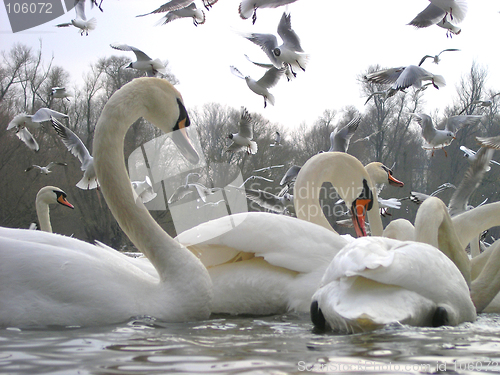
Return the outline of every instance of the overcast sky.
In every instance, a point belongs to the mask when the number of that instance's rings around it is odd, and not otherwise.
[[[261,62],[268,62],[267,56],[254,44],[240,36],[238,32],[276,33],[278,23],[285,8],[259,9],[256,24],[252,25],[251,20],[242,20],[237,12],[239,0],[219,0],[206,15],[206,24],[195,27],[190,19],[180,19],[163,26],[154,26],[162,15],[155,15],[139,18],[134,16],[154,10],[164,2],[155,0],[103,0],[103,13],[87,4],[87,18],[97,18],[97,28],[87,37],[82,37],[76,28],[55,28],[56,24],[69,21],[76,16],[74,10],[48,23],[26,31],[13,34],[10,28],[5,8],[0,5],[0,49],[7,52],[14,43],[20,42],[38,49],[39,39],[43,41],[43,52],[47,62],[53,53],[55,64],[63,67],[71,73],[71,82],[79,83],[91,63],[95,63],[97,59],[115,54],[134,58],[133,53],[117,51],[110,48],[109,44],[115,42],[125,43],[141,49],[151,57],[169,61],[170,69],[180,81],[178,87],[188,108],[214,102],[237,108],[245,106],[252,112],[258,112],[270,120],[291,129],[304,122],[310,125],[327,109],[341,110],[347,105],[354,105],[363,113],[365,98],[361,97],[357,76],[373,64],[390,67],[418,64],[422,56],[437,53],[446,48],[459,48],[460,52],[443,53],[441,63],[436,65],[427,60],[423,67],[434,73],[444,75],[448,86],[439,90],[429,88],[425,93],[426,111],[431,112],[450,103],[459,79],[466,74],[474,60],[489,71],[487,88],[500,89],[498,34],[500,2],[496,0],[470,1],[468,14],[461,26],[462,34],[447,38],[445,30],[436,26],[418,30],[406,24],[430,3],[426,0],[374,0],[351,1],[327,0],[299,0],[288,7],[293,28],[301,38],[302,48],[311,56],[305,72],[298,72],[297,78],[290,83],[283,79],[270,91],[276,96],[276,105],[264,109],[262,98],[249,90],[244,81],[231,74],[228,66],[235,65],[243,74],[258,78],[264,73],[264,69],[254,66],[245,59],[244,53]]]

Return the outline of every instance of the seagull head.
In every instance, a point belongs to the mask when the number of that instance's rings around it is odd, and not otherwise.
[[[276,47],[273,51],[274,55],[277,57],[279,57],[281,55],[281,51],[280,48]]]
[[[233,139],[233,134],[229,134],[228,137],[229,139]]]

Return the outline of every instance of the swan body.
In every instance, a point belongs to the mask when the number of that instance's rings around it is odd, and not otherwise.
[[[321,282],[321,287],[312,297],[311,314],[314,324],[320,328],[327,328],[344,333],[354,333],[374,330],[394,322],[416,326],[455,325],[476,319],[476,310],[469,295],[469,288],[461,274],[450,259],[437,249],[429,245],[412,241],[403,242],[381,237],[357,238],[340,251],[330,264]]]
[[[37,194],[35,204],[36,202],[36,209],[37,215],[41,230],[47,232],[52,232],[49,213],[49,204],[60,204],[67,207],[72,209],[75,207],[70,203],[68,202],[66,193],[60,189],[56,187],[52,186],[47,186],[42,188],[41,188]]]
[[[120,226],[139,250],[143,252],[156,271],[156,278],[132,263],[130,258],[116,251],[99,247],[71,238],[43,232],[17,229],[0,228],[0,280],[0,326],[36,326],[59,325],[83,326],[100,325],[122,322],[138,315],[153,316],[161,320],[175,322],[208,318],[211,310],[212,292],[211,280],[204,266],[191,252],[167,235],[154,220],[141,202],[136,200],[124,163],[123,144],[127,128],[141,116],[166,132],[182,129],[189,124],[180,94],[168,81],[154,78],[140,78],[132,81],[114,93],[105,106],[96,126],[93,148],[96,172],[100,182],[103,195]]]

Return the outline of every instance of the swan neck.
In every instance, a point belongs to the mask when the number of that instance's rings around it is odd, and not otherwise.
[[[147,118],[157,114],[148,112],[148,108],[155,108],[159,106],[171,108],[178,108],[174,98],[166,97],[165,102],[155,103],[155,96],[150,95],[151,86],[143,83],[156,84],[152,82],[147,82],[136,79],[127,85],[137,90],[119,90],[110,98],[103,110],[96,127],[93,146],[94,160],[97,178],[100,184],[102,193],[112,213],[122,229],[134,244],[151,262],[158,272],[162,281],[168,280],[178,282],[187,278],[189,274],[194,277],[193,272],[202,273],[198,268],[203,267],[197,258],[184,247],[170,237],[154,220],[140,199],[135,200],[131,183],[124,162],[124,141],[127,130],[138,118],[143,117]],[[168,113],[173,119],[174,124],[177,114]],[[194,267],[194,270],[185,268]]]
[[[473,239],[484,231],[492,227],[500,225],[500,202],[494,202],[473,209],[465,212],[452,218],[453,224],[462,247],[465,248]]]
[[[500,289],[500,271],[498,265],[500,261],[500,242],[496,241],[488,250],[490,253],[488,260],[478,277],[472,282],[471,289],[471,297],[478,313],[482,312],[490,303],[495,297]]]
[[[41,232],[42,231],[52,233],[52,229],[50,219],[49,206],[48,204],[37,199],[36,202],[36,210],[39,223]]]

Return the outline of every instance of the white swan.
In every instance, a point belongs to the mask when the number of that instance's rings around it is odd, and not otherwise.
[[[72,209],[75,207],[70,203],[68,202],[66,193],[60,189],[56,187],[52,186],[47,186],[42,188],[41,188],[37,194],[35,203],[36,205],[36,210],[39,223],[41,230],[47,232],[52,232],[49,213],[49,204],[60,204],[67,207]]]
[[[438,248],[453,261],[464,277],[471,290],[471,297],[478,312],[500,312],[500,275],[498,271],[500,262],[500,243],[496,243],[479,255],[469,260],[465,250],[466,245],[481,232],[494,226],[500,225],[500,202],[493,203],[476,208],[450,219],[446,205],[439,199],[435,197],[430,197],[423,202],[417,213],[414,228],[408,221],[400,219],[390,223],[384,232],[384,236],[405,240],[414,240],[432,245]],[[392,236],[392,230],[397,226],[402,229],[395,231],[396,235]]]
[[[157,276],[153,277],[133,264],[128,257],[116,251],[95,246],[72,238],[36,231],[5,228],[0,229],[0,326],[21,326],[72,325],[85,326],[109,324],[125,321],[135,316],[149,315],[165,321],[187,321],[208,318],[211,309],[212,291],[210,278],[204,266],[191,252],[168,236],[152,218],[142,203],[135,201],[132,187],[124,165],[123,141],[128,128],[140,115],[167,133],[179,129],[178,133],[184,133],[188,120],[181,96],[175,88],[165,80],[153,78],[140,78],[132,81],[113,94],[105,106],[96,126],[93,150],[97,175],[101,184],[102,192],[115,218],[137,248],[145,254],[156,270]],[[191,158],[196,158],[192,148]]]
[[[318,287],[321,278],[329,263],[341,248],[350,241],[351,236],[341,236],[332,231],[321,210],[318,199],[319,190],[325,181],[331,182],[345,201],[358,209],[373,202],[373,211],[378,211],[377,204],[369,194],[371,184],[369,176],[362,164],[353,156],[339,152],[317,154],[307,161],[301,169],[294,188],[297,195],[294,201],[299,220],[281,215],[252,212],[227,216],[201,224],[178,235],[177,239],[195,253],[200,255],[200,259],[207,268],[214,286],[214,301],[213,312],[237,314],[275,314],[292,310],[302,312],[309,311],[311,297]],[[324,226],[315,224],[325,221]]]
[[[408,241],[404,242],[382,237],[357,238],[339,252],[329,266],[322,279],[321,286],[313,296],[311,306],[311,318],[316,327],[323,329],[327,328],[344,333],[364,332],[380,328],[389,323],[398,322],[415,326],[429,326],[454,325],[476,319],[476,310],[470,297],[467,283],[453,262],[439,250],[432,246],[423,243]]]

